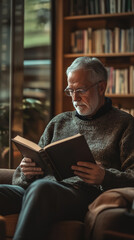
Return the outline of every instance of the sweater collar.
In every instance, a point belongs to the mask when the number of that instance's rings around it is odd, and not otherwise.
[[[85,116],[78,114],[77,110],[75,115],[76,116],[80,119],[85,121],[89,121],[97,118],[103,115],[109,111],[112,107],[112,100],[109,98],[105,97],[105,102],[103,106],[92,116],[91,117],[87,116]]]

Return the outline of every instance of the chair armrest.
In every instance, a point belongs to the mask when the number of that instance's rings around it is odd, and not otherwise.
[[[5,239],[6,233],[6,229],[5,218],[2,216],[0,216],[0,240],[5,240],[6,238]]]
[[[7,169],[1,168],[0,171],[0,184],[11,184],[12,182],[12,177],[15,170],[16,169]]]

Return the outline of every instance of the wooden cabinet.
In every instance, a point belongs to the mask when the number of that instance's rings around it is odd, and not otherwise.
[[[128,88],[126,93],[109,93],[106,95],[112,98],[113,104],[121,108],[128,109],[134,109],[134,90],[132,93],[131,89],[130,78],[134,85],[134,73],[130,75],[130,66],[134,66],[134,12],[128,12],[114,13],[96,14],[92,14],[76,15],[70,16],[70,11],[71,1],[58,0],[56,4],[56,67],[56,73],[55,96],[56,103],[55,108],[55,115],[63,111],[67,111],[73,109],[71,101],[64,94],[64,90],[67,84],[66,79],[66,69],[71,63],[74,59],[80,56],[84,56],[95,57],[99,58],[104,64],[107,68],[113,67],[113,69],[118,70],[127,69],[127,88]],[[114,38],[113,43],[113,48],[111,52],[101,51],[97,51],[93,49],[89,52],[72,52],[71,44],[71,34],[77,31],[83,30],[87,30],[88,28],[92,28],[92,33],[97,30],[106,29],[104,30],[110,29],[113,33],[116,28],[119,32],[119,42],[118,46],[119,50],[117,48],[117,38]],[[131,51],[126,49],[122,50],[120,49],[121,41],[126,41],[126,37],[121,36],[121,29],[128,31],[128,29],[132,29],[131,42],[132,46]],[[97,41],[99,44],[99,37],[94,38],[96,39],[92,39],[92,45]],[[114,48],[116,44],[116,49]]]

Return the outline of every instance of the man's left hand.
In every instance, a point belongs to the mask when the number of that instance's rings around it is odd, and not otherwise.
[[[84,182],[95,185],[101,185],[104,179],[105,174],[105,170],[100,164],[96,164],[89,162],[77,162],[77,164],[75,167],[73,164],[72,169],[73,171],[74,169],[74,174],[80,177]]]

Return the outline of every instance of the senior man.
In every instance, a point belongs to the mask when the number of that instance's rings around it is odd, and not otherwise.
[[[53,223],[62,220],[83,220],[85,216],[88,206],[95,199],[103,192],[109,189],[124,187],[134,187],[134,119],[131,115],[113,107],[110,99],[105,97],[105,93],[107,84],[107,71],[101,62],[97,58],[81,57],[74,60],[67,70],[67,85],[65,92],[72,100],[75,111],[63,112],[52,119],[46,128],[39,141],[39,145],[43,147],[52,142],[80,133],[84,135],[91,150],[97,164],[86,162],[78,162],[76,166],[72,166],[75,176],[71,178],[58,182],[52,175],[51,169],[46,164],[46,169],[44,172],[29,158],[22,159],[21,163],[17,168],[13,177],[13,186],[5,186],[0,188],[0,214],[6,214],[20,212],[16,230],[13,240],[32,240],[36,239],[44,240],[48,233],[50,228]],[[3,207],[5,202],[8,202],[8,209]]]

